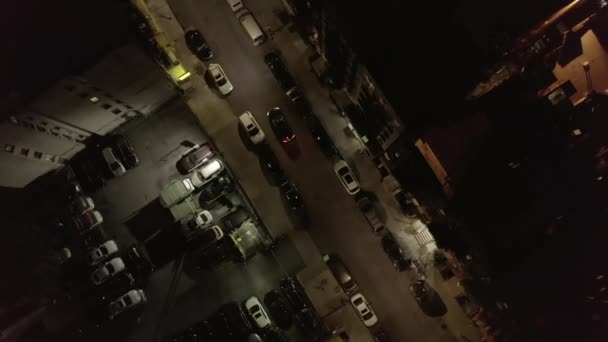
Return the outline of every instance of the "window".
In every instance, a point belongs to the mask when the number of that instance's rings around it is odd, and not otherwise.
[[[92,97],[90,97],[89,100],[90,102],[95,103],[99,102],[99,98],[94,96]]]
[[[110,109],[112,106],[112,105],[105,103],[101,105],[103,109],[104,108],[106,110]]]
[[[9,153],[13,153],[15,149],[15,145],[5,144],[4,149],[4,151]]]
[[[20,153],[22,154],[20,155],[27,156],[28,156],[28,155],[30,151],[29,149],[25,148],[21,148]]]
[[[35,151],[33,155],[35,159],[42,159],[43,154],[41,152]]]
[[[112,112],[113,113],[117,115],[121,114],[122,112],[120,109],[116,108],[117,109],[113,109]]]

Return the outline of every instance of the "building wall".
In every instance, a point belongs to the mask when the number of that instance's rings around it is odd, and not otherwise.
[[[0,186],[18,188],[24,187],[39,176],[62,166],[65,161],[84,148],[83,144],[71,138],[42,131],[25,121],[13,117],[10,121],[6,121],[0,124],[0,145],[2,149],[0,156],[0,168],[2,172],[0,179]],[[63,132],[68,131],[64,127]]]

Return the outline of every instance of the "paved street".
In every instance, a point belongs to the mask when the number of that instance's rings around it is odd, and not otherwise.
[[[358,170],[364,186],[377,186],[381,177],[376,171],[375,178],[366,178],[374,167],[364,154],[356,154],[357,142],[345,134],[345,123],[330,104],[326,91],[321,89],[309,69],[307,59],[309,51],[297,35],[284,28],[262,46],[255,48],[223,0],[196,2],[175,0],[168,2],[182,27],[195,27],[201,30],[215,52],[215,61],[221,64],[236,90],[221,104],[216,90],[210,89],[201,81],[189,99],[190,105],[234,169],[269,230],[276,234],[285,232],[290,234],[291,225],[280,208],[277,190],[264,184],[259,167],[252,153],[246,150],[236,132],[236,115],[245,110],[252,111],[268,136],[270,143],[287,173],[300,187],[312,218],[312,223],[309,231],[320,252],[335,252],[342,256],[351,269],[363,292],[370,300],[381,321],[395,340],[404,341],[423,338],[430,341],[456,341],[442,326],[443,320],[425,317],[407,290],[413,274],[396,272],[380,248],[379,238],[370,233],[369,227],[350,196],[342,188],[332,170],[332,163],[323,156],[310,137],[302,121],[293,114],[293,110],[263,61],[263,54],[279,47],[292,73],[303,88],[332,136],[342,136],[341,141],[336,141],[340,151],[353,166],[363,165],[367,170]],[[298,160],[290,160],[273,137],[265,113],[275,105],[287,110],[290,122],[297,134],[302,154]],[[247,2],[263,28],[276,28],[281,25],[272,11],[281,7],[279,1]],[[176,48],[179,54],[189,55],[184,43],[176,38]],[[200,63],[189,57],[193,69],[200,70]],[[452,305],[449,309],[460,310]],[[476,336],[467,336],[473,341]]]

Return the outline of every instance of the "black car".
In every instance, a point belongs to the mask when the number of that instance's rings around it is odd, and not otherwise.
[[[201,189],[199,197],[199,201],[200,205],[204,207],[212,204],[225,193],[231,189],[233,184],[230,179],[226,176],[218,176],[207,184]]]
[[[411,261],[404,256],[402,251],[395,239],[393,235],[389,232],[382,237],[381,242],[382,248],[398,271],[402,271],[410,267]]]
[[[336,149],[331,139],[324,128],[322,124],[316,115],[311,114],[305,117],[305,121],[309,130],[311,133],[312,137],[319,146],[323,154],[327,157],[331,157],[337,154]]]
[[[294,310],[295,311],[300,311],[311,306],[311,304],[308,298],[305,293],[303,288],[299,282],[292,278],[288,277],[284,278],[280,281],[280,288],[281,292],[285,298]]]
[[[202,320],[189,328],[190,331],[194,332],[199,339],[200,342],[201,338],[204,341],[208,340],[212,341],[215,336],[215,334],[213,330],[213,326],[206,320]]]
[[[230,326],[225,316],[218,312],[213,315],[208,319],[208,323],[209,323],[214,334],[212,341],[232,341],[230,329]]]
[[[290,328],[293,322],[293,313],[289,306],[287,302],[278,290],[274,290],[267,293],[264,297],[264,303],[267,308],[270,315],[275,322],[278,327],[284,330],[286,330]]]
[[[126,169],[131,169],[139,165],[140,161],[133,147],[127,137],[123,135],[113,135],[111,141],[110,146],[118,159],[119,159]]]
[[[295,184],[286,177],[284,177],[279,185],[280,192],[283,197],[291,210],[296,213],[304,209],[304,203],[300,193]]]
[[[286,68],[281,58],[277,53],[272,52],[265,55],[264,59],[266,63],[270,69],[275,78],[279,83],[282,89],[286,91],[290,90],[295,86],[295,82],[293,78],[289,73]]]
[[[128,272],[120,272],[114,276],[109,280],[98,286],[96,289],[102,302],[108,302],[115,299],[129,291],[137,287],[136,281],[132,274]]]
[[[200,31],[196,29],[189,29],[185,34],[186,43],[188,47],[194,55],[198,58],[202,60],[210,60],[213,56],[213,52],[208,45],[208,44]]]
[[[295,318],[295,323],[296,327],[302,335],[307,336],[309,341],[318,341],[320,338],[321,328],[321,324],[319,320],[313,310],[309,308],[305,308],[296,313]]]
[[[283,144],[289,144],[295,142],[296,136],[289,124],[285,115],[280,108],[276,107],[267,113],[271,127],[277,139]]]
[[[79,183],[85,191],[91,193],[96,191],[105,184],[105,180],[102,174],[102,167],[93,160],[83,154],[79,154],[71,160],[71,166]]]
[[[128,247],[126,252],[122,258],[125,263],[125,265],[135,276],[140,278],[144,278],[148,276],[154,271],[154,267],[152,263],[148,258],[142,248],[136,244],[132,244],[132,245]]]
[[[264,342],[289,342],[290,340],[282,330],[276,327],[275,327],[265,332],[265,333],[263,337],[264,338]]]
[[[218,312],[218,314],[223,315],[225,319],[234,338],[242,340],[251,332],[252,328],[248,317],[241,307],[235,302],[230,302],[223,305]]]
[[[271,178],[273,180],[278,183],[283,176],[284,173],[276,156],[272,150],[269,145],[264,143],[259,145],[257,149],[257,154],[259,158],[262,163],[265,170]]]
[[[243,207],[239,207],[238,209],[231,213],[225,216],[222,221],[223,221],[225,227],[228,231],[232,231],[240,227],[245,221],[251,217],[250,213]]]

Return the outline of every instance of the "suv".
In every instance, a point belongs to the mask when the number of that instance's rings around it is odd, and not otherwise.
[[[287,91],[295,87],[295,82],[292,77],[287,70],[281,58],[277,53],[272,52],[267,54],[266,54],[264,58],[265,62],[271,71],[273,75],[280,85],[283,90]]]
[[[251,217],[250,213],[243,207],[240,207],[233,212],[227,215],[223,219],[223,223],[225,227],[228,231],[233,231],[237,229],[247,220]]]
[[[184,175],[188,174],[208,160],[215,155],[210,145],[204,143],[201,147],[197,145],[185,153],[176,164],[176,167],[180,174]]]
[[[226,176],[219,176],[207,184],[201,189],[199,197],[199,204],[204,207],[212,205],[217,199],[227,192],[232,188],[232,183],[230,179]]]

